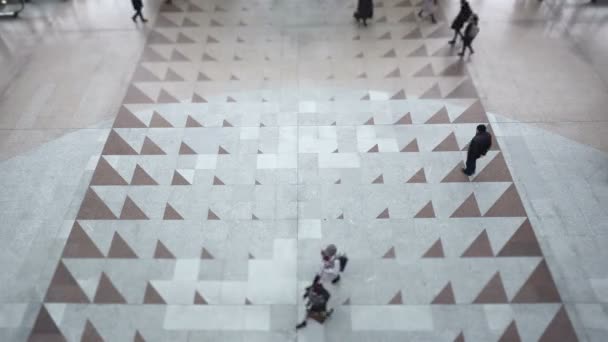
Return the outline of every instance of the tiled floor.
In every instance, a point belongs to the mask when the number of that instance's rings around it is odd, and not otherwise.
[[[7,340],[54,341],[512,341],[600,341],[607,336],[603,303],[607,300],[608,270],[599,256],[606,241],[606,154],[527,124],[487,112],[475,83],[479,83],[478,55],[462,61],[446,43],[452,33],[443,14],[435,26],[416,17],[417,7],[408,0],[377,0],[374,21],[367,29],[353,25],[351,1],[286,2],[175,0],[173,5],[162,4],[130,81],[114,91],[125,94],[112,122],[102,122],[90,131],[80,129],[1,164],[6,183],[3,214],[16,225],[5,224],[4,255],[19,264],[1,277],[7,285],[0,304],[0,336]],[[304,313],[300,295],[318,267],[319,250],[327,243],[336,243],[351,259],[339,285],[328,285],[336,312],[324,326],[314,324],[296,333],[294,326]],[[478,174],[467,178],[460,172],[467,144],[479,123],[488,123],[497,139],[488,155],[478,161]],[[57,198],[54,209],[25,197],[17,203],[8,196],[29,193],[32,187],[40,198]],[[62,176],[48,165],[74,165],[71,186],[51,181]],[[88,126],[85,120],[74,123],[80,110],[74,111],[60,128]],[[42,122],[35,109],[20,122]],[[39,257],[19,260],[24,248]],[[47,156],[65,152],[60,164]],[[29,175],[23,168],[38,163]],[[489,87],[483,93],[501,96]],[[9,146],[4,153],[22,153]]]

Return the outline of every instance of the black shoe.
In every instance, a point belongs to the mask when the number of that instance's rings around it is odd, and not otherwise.
[[[143,21],[144,23],[149,21],[146,19],[142,19],[142,23]]]
[[[307,323],[308,322],[304,321],[302,322],[296,326],[296,329],[300,329],[304,327],[306,327]]]
[[[463,57],[464,55],[464,53],[458,53],[458,57],[459,56]]]
[[[452,41],[448,41],[448,44],[453,45],[455,44],[455,40],[450,40]]]
[[[132,21],[135,22],[136,22],[136,17],[132,17]]]
[[[332,284],[335,284],[339,282],[340,280],[340,275],[337,276],[337,277],[332,280]]]
[[[467,172],[465,168],[462,168],[461,170],[465,175],[470,176],[473,174]]]

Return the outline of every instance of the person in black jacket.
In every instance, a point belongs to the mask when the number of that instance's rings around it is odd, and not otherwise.
[[[471,15],[472,11],[467,0],[461,0],[461,7],[459,12],[452,24],[451,27],[455,32],[454,37],[451,41],[447,42],[452,45],[456,43],[458,36],[462,36],[460,31]]]
[[[371,0],[358,0],[357,11],[353,14],[354,18],[358,21],[357,22],[363,21],[364,26],[367,26],[366,20],[372,18],[373,16],[373,1]]]
[[[470,142],[467,154],[466,167],[462,169],[462,172],[468,176],[470,176],[475,173],[476,165],[476,160],[482,156],[485,156],[487,152],[491,147],[492,143],[492,137],[490,133],[488,133],[485,125],[477,125],[477,132]]]
[[[466,27],[464,32],[463,39],[463,45],[462,50],[459,54],[459,56],[464,56],[466,47],[468,48],[471,54],[475,53],[471,45],[473,41],[479,32],[478,19],[477,15],[473,14]]]
[[[333,309],[327,310],[327,303],[330,297],[330,293],[324,288],[321,282],[317,282],[306,288],[306,291],[303,297],[308,299],[306,306],[306,315],[303,321],[296,326],[296,330],[307,326],[307,319],[311,318],[321,323],[331,316]]]
[[[136,12],[135,13],[132,17],[132,19],[135,23],[137,18],[139,16],[141,21],[143,22],[147,22],[147,19],[144,18],[142,14],[143,3],[142,0],[131,0],[132,2],[133,7]]]

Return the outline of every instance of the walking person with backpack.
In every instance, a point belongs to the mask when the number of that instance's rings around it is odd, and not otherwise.
[[[422,7],[418,13],[419,18],[430,18],[432,23],[435,24],[436,20],[434,15],[437,5],[437,0],[423,0],[422,5]]]
[[[465,29],[463,37],[463,45],[462,50],[459,54],[460,57],[464,56],[466,47],[470,50],[470,55],[474,53],[474,51],[471,45],[473,41],[479,32],[478,19],[477,15],[473,14],[470,19]]]
[[[321,324],[323,324],[326,319],[330,317],[334,310],[333,309],[327,310],[327,304],[331,295],[323,286],[321,282],[317,282],[306,288],[306,292],[304,293],[303,298],[307,299],[306,308],[306,315],[303,321],[296,326],[296,329],[306,327],[308,318],[312,318]]]
[[[369,19],[373,17],[373,0],[358,0],[357,9],[355,13],[353,15],[356,20],[358,23],[362,21],[364,26],[367,26],[367,19]]]
[[[333,243],[324,248],[321,252],[322,263],[321,268],[313,280],[313,285],[319,282],[330,281],[333,285],[340,281],[340,273],[343,272],[346,266],[348,259],[345,254],[338,254],[337,248]]]
[[[464,25],[469,19],[472,14],[472,11],[469,4],[467,0],[461,0],[461,7],[459,12],[452,24],[451,27],[454,31],[454,38],[447,43],[452,45],[456,43],[458,36],[462,36],[460,31]]]
[[[132,17],[132,19],[135,23],[138,16],[143,23],[147,22],[148,20],[144,18],[142,12],[141,12],[143,8],[143,4],[142,0],[132,0],[132,5],[135,11],[135,13]]]

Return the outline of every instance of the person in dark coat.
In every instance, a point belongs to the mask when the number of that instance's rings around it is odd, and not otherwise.
[[[490,133],[488,133],[485,125],[478,125],[476,135],[472,139],[469,145],[467,154],[466,167],[462,169],[462,172],[468,176],[475,174],[476,164],[476,160],[482,156],[485,156],[487,152],[491,147],[492,143],[492,137]]]
[[[296,330],[307,326],[307,318],[311,318],[322,324],[326,319],[330,317],[334,310],[333,309],[327,310],[327,303],[330,297],[330,293],[324,288],[321,282],[317,282],[306,288],[306,291],[303,297],[308,299],[306,306],[306,315],[303,321],[296,326]]]
[[[448,44],[455,44],[458,37],[459,36],[463,37],[460,31],[464,25],[469,19],[472,14],[472,11],[467,0],[461,0],[461,7],[459,12],[452,24],[451,27],[455,32],[454,37]]]
[[[147,22],[147,19],[144,18],[142,14],[143,3],[142,0],[131,0],[132,2],[133,7],[136,12],[135,13],[132,17],[132,19],[135,23],[138,16],[142,22]]]
[[[366,20],[372,18],[373,16],[373,1],[371,0],[358,0],[357,10],[354,14],[354,18],[359,22],[363,22],[364,26],[367,26]]]
[[[479,32],[478,19],[477,15],[473,14],[466,27],[464,32],[463,39],[463,45],[462,50],[459,54],[460,57],[464,56],[466,47],[467,47],[472,55],[474,52],[471,44]]]

